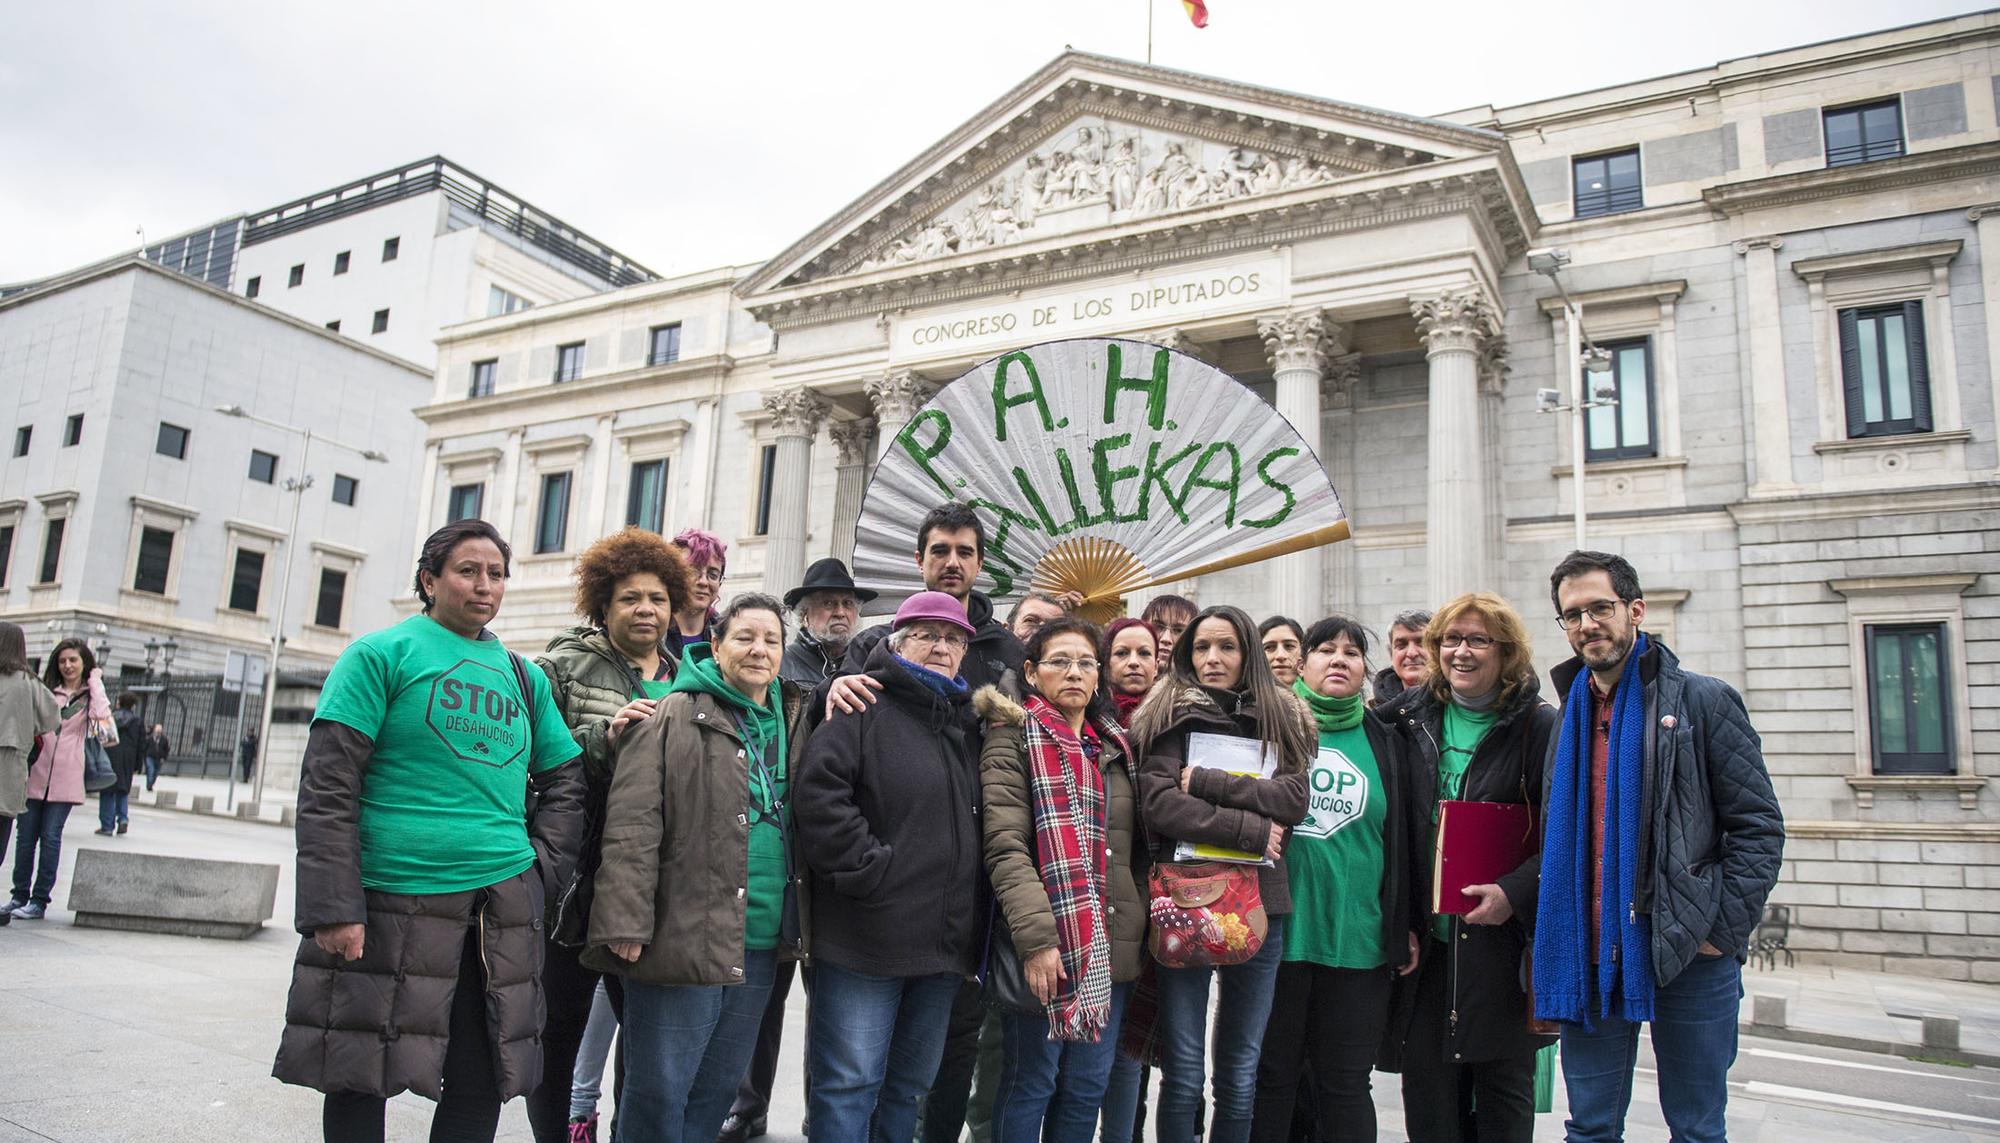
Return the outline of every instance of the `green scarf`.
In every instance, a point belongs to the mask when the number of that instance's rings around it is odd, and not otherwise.
[[[706,693],[720,700],[735,713],[747,747],[767,760],[766,766],[750,766],[751,793],[759,808],[768,810],[776,799],[775,780],[781,778],[787,753],[780,681],[772,679],[765,703],[758,703],[727,683],[708,643],[689,645],[667,693]]]
[[[1332,733],[1350,729],[1360,724],[1365,710],[1360,692],[1346,698],[1325,696],[1311,689],[1301,677],[1294,682],[1295,693],[1306,702],[1321,733]]]

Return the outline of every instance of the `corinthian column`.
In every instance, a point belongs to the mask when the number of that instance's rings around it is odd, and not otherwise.
[[[810,446],[831,407],[825,399],[803,385],[763,394],[763,406],[772,415],[776,449],[767,538],[764,587],[767,592],[779,594],[798,584],[804,573],[810,482]]]
[[[1493,586],[1488,580],[1486,498],[1482,490],[1486,440],[1481,430],[1480,387],[1482,364],[1492,360],[1501,329],[1496,311],[1484,297],[1470,290],[1413,301],[1412,308],[1420,337],[1426,342],[1429,369],[1427,515],[1427,597],[1417,603],[1434,608],[1461,594]]]
[[[864,381],[864,390],[874,408],[879,429],[875,453],[878,461],[922,405],[942,387],[911,371],[903,370]]]
[[[1327,363],[1340,353],[1340,326],[1327,319],[1320,309],[1259,317],[1257,327],[1273,363],[1277,410],[1290,422],[1324,466],[1325,460],[1321,413],[1321,387]],[[1281,557],[1272,563],[1276,573],[1275,608],[1308,624],[1322,611],[1325,586],[1321,549],[1313,549]]]
[[[851,566],[856,527],[863,498],[870,455],[868,445],[876,423],[871,418],[833,422],[827,427],[836,451],[836,479],[833,514],[833,532],[831,554]]]

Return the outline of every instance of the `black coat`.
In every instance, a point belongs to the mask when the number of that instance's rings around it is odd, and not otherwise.
[[[1450,993],[1455,999],[1455,1019],[1442,1038],[1449,1062],[1475,1062],[1528,1055],[1553,1039],[1530,1034],[1523,980],[1524,955],[1538,900],[1539,854],[1497,880],[1513,909],[1513,918],[1501,925],[1473,925],[1453,916],[1449,925]],[[1545,782],[1543,770],[1559,724],[1558,712],[1539,697],[1539,681],[1532,676],[1502,712],[1474,752],[1465,775],[1462,800],[1533,804],[1538,824]],[[1409,781],[1411,824],[1419,843],[1416,883],[1424,888],[1424,900],[1412,926],[1427,933],[1432,920],[1428,890],[1432,883],[1431,819],[1439,794],[1438,772],[1445,706],[1428,688],[1413,688],[1380,712],[1393,723],[1392,749]],[[1407,1040],[1418,976],[1399,978],[1383,1066],[1401,1065],[1401,1044]],[[1437,941],[1424,938],[1423,956],[1439,955]]]
[[[1653,640],[1638,664],[1644,691],[1646,765],[1642,774],[1640,860],[1648,875],[1636,889],[1634,907],[1649,910],[1652,923],[1652,960],[1657,984],[1671,983],[1694,958],[1703,940],[1742,961],[1766,900],[1778,877],[1784,840],[1783,818],[1761,752],[1761,745],[1739,694],[1723,681],[1681,669],[1677,657],[1663,644]],[[1566,693],[1583,664],[1574,658],[1551,670],[1552,680]],[[1555,741],[1552,737],[1544,779],[1544,799],[1553,771]]]
[[[882,684],[880,699],[858,714],[836,713],[813,732],[793,788],[794,829],[811,875],[812,958],[866,974],[901,977],[974,971],[985,944],[989,891],[984,859],[979,766],[980,734],[968,692],[944,699],[911,674],[882,643],[868,661],[868,674]]]
[[[107,751],[115,775],[114,791],[130,788],[135,771],[140,769],[143,757],[144,740],[149,734],[140,716],[134,711],[121,708],[114,711],[113,717],[120,741]]]

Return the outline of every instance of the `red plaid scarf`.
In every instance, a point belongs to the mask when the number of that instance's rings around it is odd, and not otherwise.
[[[1028,696],[1022,739],[1030,774],[1039,871],[1056,922],[1060,957],[1067,982],[1047,1007],[1051,1039],[1069,1042],[1097,1042],[1110,1020],[1111,953],[1105,915],[1109,861],[1107,853],[1107,799],[1102,774],[1094,756],[1056,708],[1040,695]],[[1118,748],[1129,765],[1130,752],[1120,728],[1109,719],[1086,721],[1084,736]]]

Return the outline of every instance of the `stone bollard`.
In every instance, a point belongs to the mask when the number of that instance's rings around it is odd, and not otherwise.
[[[1752,1024],[1757,1027],[1776,1028],[1783,1028],[1787,1026],[1786,997],[1758,994],[1753,996],[1753,1007]]]
[[[178,791],[163,790],[157,792],[154,804],[155,808],[168,809],[174,809],[178,807]]]
[[[240,819],[254,820],[261,817],[261,803],[246,800],[238,803],[235,808],[235,816]]]
[[[1960,1021],[1957,1016],[1927,1015],[1922,1017],[1922,1044],[1924,1048],[1937,1051],[1956,1053],[1960,1050]]]
[[[190,811],[197,814],[212,814],[215,806],[215,797],[211,795],[193,795],[190,801]]]
[[[287,827],[295,827],[297,813],[295,805],[285,805],[280,808],[279,825]]]

